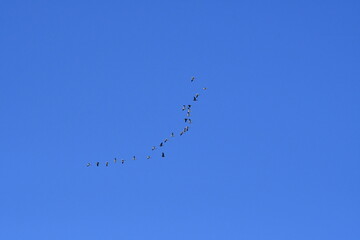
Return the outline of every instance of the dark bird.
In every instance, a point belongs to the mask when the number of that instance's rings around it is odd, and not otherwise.
[[[168,141],[167,137],[164,141],[166,143]]]
[[[173,132],[171,133],[171,137],[174,137],[175,136]]]
[[[165,155],[163,151],[162,153],[162,157],[165,157]]]
[[[109,164],[108,161],[107,163],[106,161],[106,168]]]
[[[152,150],[155,150],[157,148],[154,146],[152,146]]]
[[[163,146],[163,142],[161,142],[159,146],[162,147]]]
[[[189,120],[186,118],[183,120],[186,122]]]
[[[136,160],[136,156],[132,156],[134,157],[131,159]]]
[[[186,116],[189,117],[190,117],[191,114],[188,112]]]
[[[192,108],[191,107],[191,105],[188,105],[188,109]]]
[[[182,110],[183,112],[186,108],[186,105],[183,105]]]
[[[96,166],[99,166],[100,163],[98,162],[97,161]]]
[[[197,98],[195,97],[194,96],[193,101],[197,101]]]
[[[190,107],[187,111],[187,113],[190,113],[191,112]]]
[[[189,118],[188,120],[191,125],[192,121],[191,118],[190,120]]]
[[[89,163],[87,163],[87,167],[91,166],[91,164]]]
[[[205,88],[204,86],[203,90],[207,90],[206,86]]]
[[[115,159],[114,157],[114,163],[118,162],[117,161],[116,157]]]
[[[184,133],[183,130],[180,134],[181,137]]]
[[[147,156],[147,159],[150,159],[151,157],[152,156]]]
[[[198,92],[195,96],[197,99],[199,96]]]
[[[192,77],[191,80],[192,83],[195,79],[195,77]]]
[[[125,160],[124,161],[122,158],[121,163],[124,164]]]

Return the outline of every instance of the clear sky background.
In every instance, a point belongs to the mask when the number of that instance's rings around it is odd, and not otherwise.
[[[360,1],[354,1],[142,1],[31,1],[1,0],[0,8],[0,239],[12,240],[117,239],[152,239],[156,240],[213,239],[279,240],[360,239]],[[188,133],[169,142],[164,149],[167,158],[143,159],[154,144],[158,144],[173,131],[178,132],[184,126],[181,105],[191,102],[192,95],[203,86],[209,88],[193,109],[193,123]],[[135,154],[142,159],[108,167],[86,167],[87,162],[110,161],[115,157],[129,159]],[[196,84],[190,85],[190,77],[197,76]]]

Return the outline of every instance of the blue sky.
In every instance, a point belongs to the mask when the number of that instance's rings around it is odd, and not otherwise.
[[[0,239],[88,239],[176,239],[248,239],[294,240],[301,239],[360,239],[360,162],[360,14],[360,3],[356,1],[104,1],[5,1],[0,2],[0,227]],[[188,104],[197,89],[207,86],[193,110],[193,123],[188,133],[169,142],[164,149],[167,158],[141,159],[110,167],[86,168],[86,162],[110,161],[115,157],[129,159],[134,155],[146,156],[152,146],[159,143],[172,132],[184,127],[181,104]],[[196,82],[190,85],[190,77],[197,76]]]

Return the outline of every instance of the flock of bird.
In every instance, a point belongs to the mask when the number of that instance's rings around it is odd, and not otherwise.
[[[187,124],[182,130],[179,134],[179,136],[181,136],[187,132],[188,132],[190,127],[188,126],[192,123],[191,114],[192,106],[191,104],[187,104],[182,106],[182,111],[186,111],[186,116],[183,121]],[[152,146],[150,150],[154,151],[158,149],[162,149],[164,146],[169,140],[170,139],[166,138],[157,146]],[[193,102],[197,102],[200,95],[201,94],[197,93],[193,96]],[[110,161],[106,161],[104,165],[107,167],[110,165]],[[100,167],[98,166],[103,165],[99,162],[95,162],[95,166]],[[175,137],[176,135],[173,131],[170,135],[171,138]],[[113,162],[115,165],[118,161],[118,159],[114,157]],[[120,159],[121,164],[125,164],[126,160],[124,159]],[[165,153],[161,150],[161,157],[163,158],[165,157]],[[92,166],[91,162],[86,164],[87,168],[88,167]],[[195,77],[191,77],[191,82],[195,82]],[[137,157],[134,155],[131,160],[137,160]],[[152,155],[148,155],[147,157],[146,155],[146,159],[150,159]],[[205,87],[201,89],[203,90],[207,90],[207,88]]]

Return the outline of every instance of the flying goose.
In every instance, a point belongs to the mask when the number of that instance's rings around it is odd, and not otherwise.
[[[145,157],[148,159],[149,159],[152,157],[150,156]]]
[[[109,164],[109,162],[106,162],[106,168]]]
[[[134,157],[131,159],[136,160],[136,156],[132,156]]]
[[[99,166],[100,163],[98,162],[96,162],[96,166]]]
[[[165,157],[165,155],[163,151],[162,153],[162,157]]]
[[[194,75],[191,79],[191,81],[192,83],[195,79]]]
[[[91,166],[91,163],[87,163],[87,167]]]

